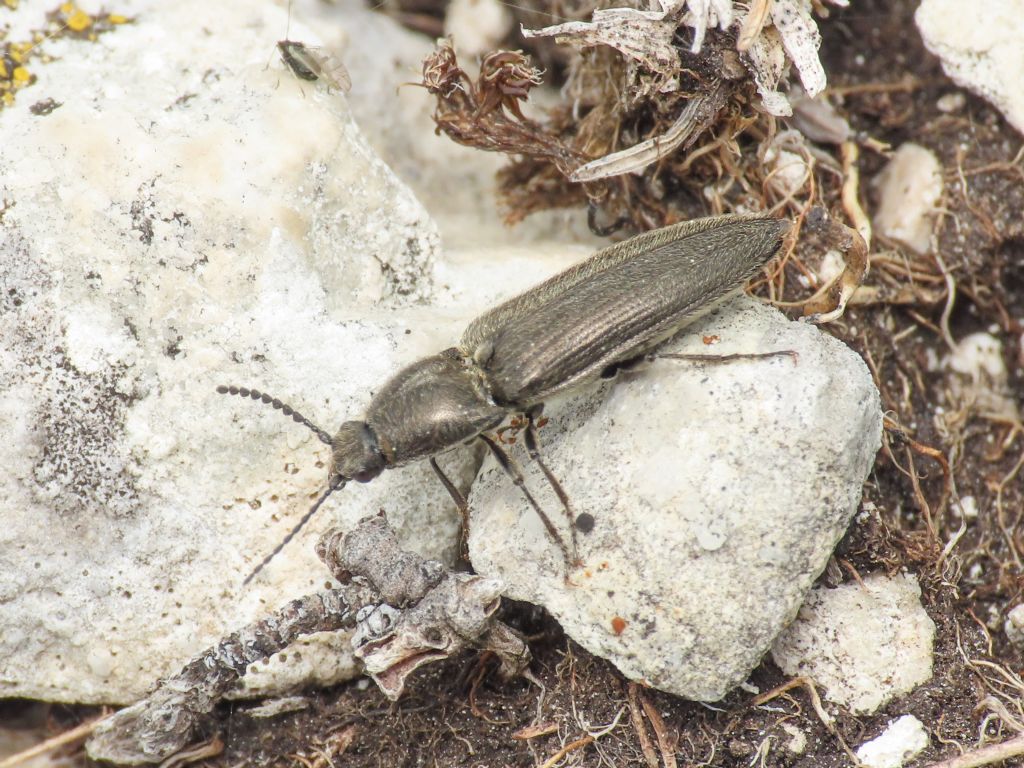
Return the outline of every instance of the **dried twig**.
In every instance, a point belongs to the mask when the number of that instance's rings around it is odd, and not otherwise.
[[[868,266],[867,252],[868,248],[864,239],[858,231],[830,218],[823,218],[818,224],[822,229],[824,234],[836,247],[844,253],[844,269],[840,277],[831,287],[826,300],[807,303],[805,307],[805,319],[816,324],[834,321],[843,315],[846,305],[863,278]]]
[[[0,761],[0,768],[14,768],[54,750],[88,737],[105,718],[101,717],[81,724],[18,753],[9,756]]]
[[[632,172],[636,173],[668,156],[679,149],[684,149],[693,144],[715,119],[726,103],[726,88],[720,81],[706,92],[694,97],[665,134],[638,143],[626,149],[610,154],[581,166],[569,175],[570,181],[587,182]]]
[[[584,747],[595,741],[595,736],[587,735],[577,740],[571,742],[560,749],[542,764],[541,768],[552,768],[564,757],[571,752]]]
[[[663,762],[665,768],[676,768],[675,746],[669,736],[663,720],[655,707],[645,697],[641,697],[641,703],[647,716],[650,720],[658,743]]]
[[[525,643],[509,628],[492,619],[498,605],[501,585],[496,580],[449,572],[441,564],[402,550],[383,515],[364,519],[349,533],[333,529],[318,543],[318,555],[343,585],[292,601],[273,615],[233,633],[195,659],[161,685],[148,697],[99,724],[87,747],[90,757],[120,763],[157,763],[185,747],[205,727],[209,713],[252,664],[284,649],[302,635],[355,628],[354,653],[388,697],[398,698],[409,675],[421,666],[473,646],[493,651],[501,659],[501,673],[510,676],[524,669],[530,658]]]
[[[949,759],[931,764],[925,768],[978,768],[982,766],[1003,762],[1020,755],[1024,755],[1024,735],[1020,735],[1001,743],[983,747]]]
[[[93,759],[130,764],[159,762],[178,751],[194,740],[217,703],[245,673],[249,665],[262,660],[285,648],[301,636],[315,632],[355,627],[357,608],[377,597],[376,592],[364,586],[352,585],[345,588],[325,591],[292,601],[273,615],[233,633],[197,657],[178,673],[165,681],[147,698],[116,713],[99,725],[87,745],[87,751]]]
[[[659,764],[652,742],[645,726],[639,700],[640,696],[639,685],[635,682],[629,682],[627,692],[631,721],[639,739],[641,751],[649,768],[658,768]]]

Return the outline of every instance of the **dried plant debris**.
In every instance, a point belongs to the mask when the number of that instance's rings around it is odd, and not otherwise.
[[[564,143],[549,130],[524,116],[518,103],[527,98],[530,90],[542,82],[542,73],[531,65],[528,57],[519,52],[502,51],[490,54],[482,61],[478,78],[474,82],[459,65],[451,41],[441,40],[436,51],[424,61],[422,85],[438,99],[434,117],[438,132],[443,132],[458,143],[486,150],[544,159],[554,165],[566,176],[583,162],[583,156]]]
[[[546,208],[588,205],[592,228],[603,235],[624,224],[638,232],[697,215],[778,207],[803,212],[822,199],[802,199],[798,190],[781,191],[777,183],[765,189],[764,171],[757,166],[778,130],[772,118],[794,113],[789,100],[779,89],[791,62],[796,64],[803,87],[799,92],[804,123],[821,122],[828,137],[842,133],[841,118],[813,98],[825,87],[824,70],[818,58],[820,39],[809,0],[777,0],[734,7],[730,0],[659,0],[657,9],[558,7],[534,0],[520,18],[533,20],[559,12],[590,16],[537,29],[523,28],[522,34],[531,47],[548,38],[562,45],[560,56],[544,55],[564,78],[562,103],[541,116],[526,118],[520,105],[545,74],[520,52],[498,51],[483,59],[480,77],[474,80],[459,66],[452,40],[443,40],[425,63],[423,84],[437,97],[437,128],[464,145],[510,154],[512,161],[498,176],[509,223]],[[802,188],[809,198],[816,198],[812,180]]]
[[[497,580],[447,570],[442,564],[402,550],[383,514],[363,519],[352,531],[331,530],[319,541],[318,555],[342,585],[291,601],[276,613],[233,633],[189,662],[179,673],[163,681],[148,697],[99,723],[86,747],[91,758],[122,764],[157,763],[168,759],[201,737],[218,702],[230,691],[251,665],[268,659],[302,636],[325,631],[355,630],[352,639],[355,655],[388,698],[395,701],[402,693],[410,674],[426,664],[444,660],[472,646],[490,652],[498,659],[503,677],[524,674],[531,657],[524,641],[511,629],[495,619],[503,584]]]
[[[37,80],[35,66],[53,59],[43,50],[45,41],[64,37],[83,40],[94,41],[102,34],[131,21],[129,17],[118,13],[102,11],[95,14],[87,13],[72,2],[66,2],[47,14],[47,28],[32,32],[29,41],[7,41],[5,27],[0,24],[0,109],[13,104],[18,91],[34,84]],[[44,115],[49,113],[41,108],[33,110],[33,114]],[[13,8],[17,4],[5,3]]]
[[[681,24],[694,29],[689,51],[694,54],[701,52],[708,29],[715,28],[727,33],[734,25],[738,26],[737,50],[747,53],[743,61],[757,81],[763,97],[767,95],[765,106],[772,115],[783,116],[792,114],[785,97],[773,90],[782,73],[779,64],[787,55],[796,67],[805,90],[812,97],[821,92],[826,83],[824,70],[818,56],[821,38],[811,14],[811,0],[754,0],[748,8],[733,8],[731,0],[658,0],[661,10],[641,11],[630,8],[595,9],[590,22],[575,21],[535,30],[523,30],[525,37],[552,36],[558,41],[580,47],[606,45],[615,49],[640,66],[638,94],[647,95],[651,90],[664,91],[676,89],[683,64],[675,41]],[[835,5],[846,6],[846,0],[836,0]]]

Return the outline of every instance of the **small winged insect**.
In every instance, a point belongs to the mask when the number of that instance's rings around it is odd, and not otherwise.
[[[346,68],[338,59],[322,48],[309,46],[303,43],[286,39],[278,42],[277,46],[282,60],[297,78],[311,82],[321,81],[329,88],[347,92],[351,89],[351,78]]]
[[[557,394],[586,385],[652,356],[652,349],[735,293],[778,252],[790,223],[762,215],[733,215],[683,222],[612,245],[529,290],[485,312],[469,324],[456,346],[408,365],[380,387],[361,420],[344,422],[333,437],[280,400],[247,387],[221,386],[217,391],[264,401],[313,431],[332,451],[326,490],[272,553],[265,558],[245,582],[250,581],[300,530],[330,494],[353,482],[369,482],[384,471],[426,458],[466,519],[469,504],[438,466],[435,456],[477,438],[484,443],[526,498],[562,551],[569,569],[577,565],[575,531],[593,526],[593,517],[585,511],[574,521],[568,497],[541,457],[536,427],[545,401]],[[571,525],[572,549],[566,546],[555,525],[527,489],[520,469],[491,432],[515,414],[522,414],[526,449],[555,492]]]
[[[285,39],[277,42],[277,48],[282,60],[296,77],[307,82],[322,82],[330,89],[335,89],[347,93],[351,87],[351,78],[343,63],[325,49],[289,39],[291,15],[291,4],[289,0],[288,9],[288,18]]]

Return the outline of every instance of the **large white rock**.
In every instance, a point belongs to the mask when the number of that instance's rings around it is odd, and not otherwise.
[[[1020,44],[1024,34],[1024,0],[988,0],[976,3],[966,3],[959,0],[923,0],[915,13],[915,20],[927,48],[941,60],[944,71],[958,84],[985,98],[1000,109],[1009,122],[1020,131],[1024,133],[1024,91],[1020,86],[1021,74],[1024,70],[1024,49]]]
[[[788,675],[808,675],[826,689],[825,697],[857,713],[870,714],[897,696],[908,692],[931,678],[935,626],[920,604],[920,588],[913,575],[905,574],[890,579],[882,573],[865,577],[862,583],[847,583],[833,589],[817,587],[800,611],[799,617],[776,641],[772,649],[773,660]]]
[[[576,513],[590,513],[597,521],[592,532],[578,535],[583,567],[566,575],[561,553],[503,472],[490,461],[473,488],[470,551],[476,570],[505,579],[510,596],[547,606],[571,637],[593,653],[609,659],[627,676],[691,699],[717,700],[751,671],[796,611],[858,506],[863,482],[880,444],[881,416],[877,391],[862,360],[841,343],[811,326],[788,321],[777,311],[745,298],[731,302],[665,347],[673,352],[715,354],[794,349],[800,356],[796,365],[789,357],[704,365],[664,359],[547,409],[550,424],[540,431],[545,459],[566,490]],[[566,528],[557,500],[534,463],[522,460],[528,485],[555,522]]]
[[[449,560],[455,553],[458,514],[426,465],[413,466],[334,495],[320,517],[245,591],[240,582],[305,511],[324,484],[328,450],[307,430],[265,407],[214,393],[221,382],[256,386],[284,399],[332,432],[343,419],[359,417],[373,391],[401,365],[451,345],[467,319],[503,291],[514,291],[563,266],[572,249],[520,249],[507,262],[485,255],[469,283],[441,259],[437,229],[419,202],[372,150],[351,118],[345,97],[296,80],[276,59],[274,43],[285,35],[286,11],[272,4],[232,0],[217,4],[217,34],[209,34],[205,3],[140,0],[117,8],[136,19],[93,42],[61,41],[44,44],[55,61],[34,67],[39,80],[0,114],[0,198],[9,201],[0,226],[0,371],[0,516],[0,695],[86,702],[129,702],[221,635],[322,584],[327,573],[313,555],[313,540],[328,525],[386,509],[407,545],[425,554]],[[352,673],[350,658],[312,651],[322,640],[312,639],[308,650],[262,669],[257,683],[268,690],[313,678],[326,683]],[[466,451],[441,458],[452,474],[468,487],[477,459]],[[22,4],[18,18],[24,28],[42,25],[39,4]],[[49,97],[62,105],[46,116],[30,114],[29,105]],[[378,30],[379,56],[403,39]],[[292,38],[314,39],[293,17]]]

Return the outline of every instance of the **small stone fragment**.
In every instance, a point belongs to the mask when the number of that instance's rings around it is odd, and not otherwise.
[[[914,715],[905,715],[890,722],[881,735],[861,745],[856,751],[857,759],[867,768],[901,768],[929,745],[929,736],[923,724]]]
[[[932,677],[932,651],[935,627],[920,603],[920,588],[913,575],[905,574],[891,579],[879,573],[863,578],[863,583],[846,583],[834,589],[817,587],[801,609],[796,621],[780,634],[772,648],[773,661],[788,675],[807,675],[826,689],[826,698],[858,713],[869,714],[896,696],[908,692]]]
[[[764,157],[764,165],[769,170],[768,183],[781,196],[786,197],[794,195],[802,189],[808,180],[810,174],[810,170],[804,156],[786,147],[786,143],[777,141],[766,149]],[[802,144],[802,137],[791,130],[779,135],[781,139],[788,133]]]
[[[792,754],[796,755],[800,755],[805,752],[807,744],[807,737],[803,730],[788,722],[784,722],[781,727],[790,737],[783,745],[786,750]]]
[[[962,92],[957,91],[945,94],[938,98],[936,102],[936,108],[940,111],[947,114],[957,112],[963,109],[966,103],[966,98]]]
[[[950,377],[949,390],[956,401],[963,403],[990,417],[1014,422],[1020,419],[1020,412],[1009,379],[1009,374],[1004,361],[1002,343],[997,337],[985,332],[977,332],[963,337],[944,361],[945,367],[956,375]]]
[[[1004,630],[1009,641],[1018,648],[1024,648],[1024,604],[1020,604],[1013,608],[1008,613],[1004,625]]]
[[[935,215],[943,193],[941,167],[934,153],[919,145],[907,142],[900,147],[875,182],[878,194],[878,204],[874,219],[874,224],[879,234],[898,241],[918,253],[927,253],[930,249]]]

